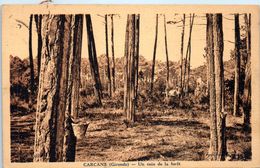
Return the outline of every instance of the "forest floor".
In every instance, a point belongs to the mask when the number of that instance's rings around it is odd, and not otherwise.
[[[150,108],[146,108],[141,111],[137,111],[136,116],[137,120],[132,126],[128,127],[124,122],[123,110],[109,107],[97,108],[89,108],[86,114],[82,114],[89,123],[86,136],[82,139],[78,140],[76,150],[76,161],[130,161],[149,160],[160,161],[181,160],[192,161],[205,160],[209,147],[210,130],[209,123],[209,112],[206,110],[199,110],[198,108],[188,109],[172,108],[160,105]],[[12,162],[30,162],[33,158],[34,131],[35,117],[35,113],[29,113],[22,116],[17,113],[12,113],[11,118],[11,158]],[[233,160],[251,160],[251,135],[243,131],[242,126],[242,118],[232,116],[228,114],[227,121],[227,145],[229,155],[234,155]]]

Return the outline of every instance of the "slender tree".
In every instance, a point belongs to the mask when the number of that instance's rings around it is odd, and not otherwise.
[[[69,48],[70,50],[68,73],[68,81],[67,92],[66,97],[67,95],[66,104],[65,119],[64,123],[65,131],[63,149],[63,161],[75,161],[76,145],[76,137],[75,137],[71,123],[73,120],[77,120],[79,111],[79,97],[80,77],[81,57],[82,43],[83,21],[83,16],[81,13],[71,17],[72,30],[71,35],[71,40]]]
[[[109,51],[108,48],[108,16],[106,13],[105,18],[105,33],[106,49],[106,63],[107,61],[106,68],[106,74],[107,80],[108,92],[110,98],[112,94],[111,78],[110,69]]]
[[[126,44],[127,48],[125,50],[125,59],[127,59],[125,62],[125,82],[127,82],[126,89],[125,87],[124,94],[126,97],[125,105],[124,105],[126,116],[127,121],[132,122],[136,121],[135,120],[136,100],[136,87],[137,81],[136,83],[137,77],[137,73],[136,69],[138,65],[137,62],[139,56],[138,54],[139,48],[138,43],[139,45],[139,36],[138,38],[139,32],[139,25],[140,16],[135,14],[129,14],[127,20],[127,24],[126,33],[129,35],[126,35]]]
[[[214,51],[213,32],[213,14],[206,14],[207,22],[207,30],[206,28],[207,36],[206,40],[207,46],[207,52],[209,61],[207,62],[209,63],[208,65],[210,74],[209,75],[209,82],[210,90],[209,88],[210,94],[210,114],[211,118],[210,133],[210,147],[209,152],[210,160],[217,160],[218,141],[217,136],[217,125],[216,106],[216,99],[215,80],[215,75],[214,56]]]
[[[180,82],[179,86],[180,84],[181,94],[183,91],[183,55],[184,45],[185,29],[185,14],[183,14],[183,21],[182,19],[183,24],[182,28],[181,41],[181,54],[180,65],[181,63],[180,68]]]
[[[246,35],[247,53],[247,60],[245,72],[244,90],[242,98],[243,106],[243,113],[244,123],[243,123],[245,131],[250,129],[250,124],[251,106],[251,14],[245,14],[245,18],[246,30]]]
[[[211,94],[210,93],[210,89],[209,91],[210,87],[210,81],[209,83],[210,77],[210,72],[208,64],[209,66],[209,56],[208,52],[209,52],[207,47],[205,48],[206,52],[205,56],[206,60],[206,63],[207,67],[206,65],[207,69],[207,95]],[[206,39],[208,38],[207,36]]]
[[[94,91],[97,103],[100,105],[102,105],[102,100],[101,102],[102,96],[102,87],[99,72],[99,68],[96,51],[94,36],[93,31],[91,18],[90,14],[87,14],[86,17],[87,36],[88,42],[89,61],[90,65],[91,75],[94,82]]]
[[[251,55],[251,13],[249,13],[247,17],[247,14],[245,14],[246,31],[247,50],[248,59]]]
[[[34,67],[32,46],[32,29],[33,15],[30,15],[29,26],[29,54],[30,76],[30,83],[29,94],[30,92],[29,99],[29,109],[32,110],[33,102],[33,96],[35,92],[34,74]]]
[[[226,114],[224,111],[224,75],[223,54],[224,45],[223,40],[223,35],[222,18],[222,14],[214,14],[213,19],[213,28],[214,46],[214,50],[215,58],[214,56],[215,62],[215,71],[216,77],[215,75],[216,91],[216,107],[217,121],[218,141],[218,160],[224,160],[226,155],[226,139],[225,135],[226,125]]]
[[[40,74],[41,58],[42,42],[42,35],[41,31],[42,27],[42,15],[40,14],[36,14],[35,16],[34,14],[35,24],[36,22],[37,36],[38,45],[37,52],[37,67],[38,79]]]
[[[71,123],[72,121],[71,117],[72,104],[73,86],[75,82],[79,82],[76,77],[79,72],[71,69],[76,68],[71,65],[79,66],[80,52],[76,52],[81,49],[76,45],[81,45],[81,36],[75,34],[82,32],[82,16],[75,17],[71,15],[43,15],[42,20],[43,25],[42,36],[43,44],[42,49],[41,62],[44,62],[41,67],[40,73],[39,88],[37,102],[35,134],[34,151],[34,161],[37,162],[75,161],[75,153],[76,139],[74,135]]]
[[[140,14],[138,14],[136,15],[135,24],[135,58],[136,66],[135,64],[136,70],[135,89],[136,105],[139,105],[137,104],[138,100],[137,102],[138,98],[138,84],[139,78],[138,80],[139,76],[139,44],[140,28]]]
[[[115,15],[111,14],[110,16],[111,20],[111,46],[112,62],[111,68],[112,74],[112,92],[114,93],[116,89],[115,80],[115,63],[114,48],[114,25],[113,16]]]
[[[187,58],[185,62],[184,78],[184,85],[185,89],[187,92],[188,95],[189,87],[189,82],[190,72],[190,68],[191,52],[191,39],[192,31],[194,20],[195,14],[191,15],[190,13],[190,29],[189,38],[186,54],[186,58]],[[186,66],[187,66],[187,81],[185,82]],[[186,64],[187,62],[187,65]]]
[[[129,86],[128,71],[128,61],[129,45],[129,27],[130,15],[128,15],[127,18],[126,30],[125,39],[125,49],[124,58],[125,56],[124,61],[124,111],[127,116],[127,111],[128,105],[127,107],[128,98],[129,96],[127,95]]]
[[[185,85],[186,89],[184,90],[187,90],[187,96],[189,93],[189,86],[190,72],[190,68],[191,54],[191,44],[189,45],[189,49],[188,54],[189,52],[188,59],[188,63],[187,72],[187,76],[186,87]]]
[[[250,128],[250,123],[251,107],[251,57],[249,57],[247,61],[246,70],[246,75],[244,83],[244,89],[242,101],[243,102],[244,120],[243,125],[245,130],[249,130]]]
[[[69,65],[72,65],[71,69],[72,73],[70,74],[74,75],[72,77],[72,93],[71,98],[72,96],[71,105],[71,113],[70,113],[74,118],[74,119],[78,118],[79,108],[79,93],[80,83],[81,63],[81,59],[82,43],[83,19],[83,15],[79,14],[77,15],[75,15],[75,19],[73,21],[74,26],[73,29],[73,43],[72,41],[73,48],[72,53],[73,55],[71,56],[73,59],[71,64]]]
[[[235,19],[235,71],[234,92],[234,99],[233,114],[234,116],[238,116],[239,114],[239,91],[240,85],[239,87],[240,79],[240,33],[239,18],[239,14],[236,14],[234,15]]]
[[[168,51],[167,36],[166,20],[165,14],[164,16],[164,33],[165,37],[164,35],[165,39],[165,50],[166,54],[165,52],[166,56],[166,67],[167,71],[166,80],[166,98],[168,98],[169,94],[169,66]]]
[[[158,14],[156,14],[156,18],[155,33],[155,40],[154,45],[153,58],[152,67],[151,78],[150,91],[152,94],[153,90],[153,84],[154,80],[155,66],[156,54],[157,46],[158,30]]]
[[[188,69],[187,65],[188,67],[190,63],[189,62],[188,63],[189,59],[188,57],[190,56],[191,42],[191,37],[193,25],[194,19],[194,13],[191,17],[191,13],[190,16],[190,24],[189,37],[187,46],[185,60],[184,65],[184,69],[183,80],[182,87],[185,88],[185,89],[187,93],[187,83],[186,79],[187,81],[186,76],[188,74],[186,74],[188,70]]]

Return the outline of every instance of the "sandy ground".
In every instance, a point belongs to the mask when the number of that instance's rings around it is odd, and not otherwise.
[[[158,161],[181,160],[194,161],[205,160],[209,145],[209,112],[195,109],[181,109],[157,106],[152,108],[153,110],[148,109],[137,112],[137,122],[129,127],[124,122],[123,110],[111,108],[91,108],[85,113],[80,113],[90,124],[87,131],[86,137],[78,140],[76,155],[76,161],[124,161],[151,160]],[[34,132],[33,128],[35,120],[35,113],[31,113],[23,116],[11,116],[11,158],[13,162],[27,162],[32,161],[33,154]],[[232,160],[251,160],[251,138],[250,134],[243,132],[241,125],[243,119],[227,116],[227,142],[229,155],[234,155]]]

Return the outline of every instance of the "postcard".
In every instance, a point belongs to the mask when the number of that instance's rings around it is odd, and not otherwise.
[[[43,4],[39,5],[2,5],[2,50],[3,142],[4,168],[27,167],[125,167],[255,167],[260,166],[260,107],[258,102],[260,98],[259,15],[259,6],[247,5],[63,5]]]

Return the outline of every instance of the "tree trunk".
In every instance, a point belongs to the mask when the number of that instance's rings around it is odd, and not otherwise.
[[[215,58],[214,56],[215,68],[215,77],[216,97],[216,108],[217,124],[218,144],[218,151],[217,160],[225,160],[226,152],[226,139],[225,135],[226,125],[226,114],[224,111],[224,77],[223,56],[223,50],[224,46],[223,41],[222,18],[222,14],[214,14],[213,17],[213,32],[214,50]]]
[[[75,15],[73,31],[73,61],[70,65],[74,66],[72,68],[72,83],[73,81],[72,89],[72,93],[71,112],[72,110],[71,115],[74,119],[78,118],[79,106],[79,93],[80,83],[81,61],[82,42],[83,19],[83,15],[77,14],[79,15]]]
[[[226,125],[226,114],[224,111],[224,78],[223,55],[223,47],[224,49],[223,41],[222,18],[222,14],[207,14],[207,50],[209,58],[210,82],[210,110],[211,118],[210,135],[210,139],[209,160],[225,160],[226,152],[226,139],[225,135]]]
[[[34,74],[34,65],[33,61],[32,44],[32,27],[33,15],[30,15],[29,28],[29,54],[30,70],[30,84],[29,93],[30,93],[29,100],[29,109],[32,110],[33,102],[33,96],[35,92]]]
[[[187,64],[189,67],[190,62],[189,64],[188,60],[189,62],[188,58],[190,54],[189,51],[190,53],[191,41],[191,37],[193,25],[194,18],[194,14],[193,14],[192,18],[190,14],[190,27],[189,36],[187,48],[186,52],[185,61],[184,67],[183,82],[182,86],[184,89],[186,94],[187,92],[188,94],[187,85],[188,85],[185,77],[186,77],[186,73],[188,70]]]
[[[78,15],[73,16],[71,21],[72,27],[71,37],[70,50],[71,50],[69,60],[68,78],[67,97],[66,108],[64,125],[65,129],[64,141],[63,150],[63,161],[69,162],[70,161],[75,161],[76,145],[76,139],[71,123],[74,121],[70,118],[72,117],[74,120],[78,118],[79,102],[79,96],[80,76],[80,72],[82,41],[83,20],[83,16],[82,14],[78,14]]]
[[[124,65],[124,111],[127,116],[127,108],[128,108],[127,104],[128,100],[128,96],[127,94],[129,82],[128,75],[128,59],[129,47],[130,49],[129,44],[129,27],[130,15],[128,15],[127,18],[126,30],[125,39],[125,52],[124,56],[125,54]]]
[[[155,41],[154,45],[153,60],[152,65],[151,80],[150,91],[152,94],[153,90],[154,74],[155,72],[155,64],[156,54],[157,46],[158,30],[158,14],[156,14],[156,18],[155,33]]]
[[[244,88],[243,99],[242,98],[243,103],[244,119],[243,125],[245,130],[249,130],[250,128],[250,123],[251,107],[251,57],[249,57],[247,62],[246,71],[246,76],[244,84]]]
[[[115,82],[115,63],[114,48],[114,27],[113,18],[113,14],[110,15],[111,19],[111,46],[112,62],[111,68],[112,74],[112,92],[114,93],[116,89]]]
[[[111,97],[112,93],[111,82],[110,67],[109,55],[108,44],[108,24],[107,17],[108,17],[106,13],[105,18],[105,33],[106,49],[106,59],[107,63],[106,68],[107,73],[106,71],[107,80],[108,90],[109,97]]]
[[[247,27],[247,44],[248,58],[251,57],[251,13],[249,13]]]
[[[187,66],[188,62],[187,64],[188,59],[190,44],[188,40],[187,51],[186,49],[186,54],[184,62],[184,66],[183,69],[184,67],[183,77],[182,88],[181,97],[182,97],[187,93],[186,90],[186,78]]]
[[[207,72],[207,96],[209,96],[210,92],[210,81],[209,83],[210,79],[210,72],[208,64],[209,66],[209,55],[207,50],[209,49],[207,47],[206,49],[206,58]],[[208,38],[207,36],[206,38]]]
[[[40,73],[41,59],[42,43],[42,37],[41,33],[42,25],[42,16],[41,14],[39,15],[34,15],[36,25],[37,33],[38,39],[37,37],[38,42],[37,55],[37,64],[38,80],[40,77],[39,78]]]
[[[217,138],[217,129],[216,106],[216,99],[215,80],[214,52],[213,33],[213,16],[212,14],[208,14],[206,15],[207,19],[207,30],[206,28],[207,34],[206,42],[207,44],[207,52],[209,61],[208,62],[209,64],[207,65],[210,73],[209,76],[209,82],[210,90],[209,88],[210,94],[210,114],[211,118],[210,133],[210,139],[209,158],[211,160],[217,160],[218,139]]]
[[[166,18],[164,14],[164,30],[165,40],[165,44],[166,60],[166,67],[167,71],[166,80],[166,97],[168,100],[169,96],[169,65],[168,52],[167,37],[167,33],[166,22]]]
[[[206,63],[207,73],[207,94],[209,97],[210,93],[210,69],[209,64],[210,58],[208,57],[210,57],[212,53],[209,52],[213,52],[210,50],[212,50],[208,44],[209,40],[210,42],[209,38],[213,38],[213,35],[209,35],[212,34],[213,27],[212,29],[212,26],[214,25],[208,25],[208,22],[212,22],[212,20],[208,20],[208,19],[212,19],[211,17],[213,16],[209,14],[206,14],[207,21],[206,34],[206,47],[204,48],[205,52]]]
[[[183,92],[183,57],[184,43],[185,28],[185,14],[183,14],[183,21],[182,19],[183,23],[182,29],[181,42],[181,56],[180,63],[181,61],[180,70],[180,85],[179,83],[180,87],[181,93]]]
[[[189,39],[190,37],[189,42],[188,54],[189,52],[188,56],[188,60],[187,75],[187,79],[186,86],[187,94],[189,94],[189,84],[190,72],[190,68],[191,54],[191,33],[194,21],[194,18],[195,14],[192,15],[192,17],[190,13],[190,34]]]
[[[243,113],[244,123],[243,123],[245,131],[246,130],[250,130],[250,124],[251,106],[251,14],[249,14],[249,18],[246,13],[245,15],[246,31],[247,53],[247,60],[245,72],[244,90],[242,99],[243,105]]]
[[[74,161],[75,159],[75,153],[70,150],[75,149],[76,141],[71,124],[70,113],[73,108],[71,108],[73,98],[70,89],[74,90],[72,84],[76,81],[77,75],[72,73],[79,73],[79,71],[73,71],[72,69],[73,65],[80,62],[80,51],[79,53],[80,47],[76,47],[80,42],[81,37],[74,34],[82,32],[82,24],[79,18],[78,23],[74,23],[77,19],[70,15],[43,15],[42,21],[43,23],[43,35],[42,33],[43,43],[41,59],[42,64],[40,73],[39,88],[37,104],[35,134],[34,155],[34,161],[37,162]],[[75,27],[73,31],[78,31],[73,33],[72,27]],[[78,63],[77,66],[81,66]],[[78,27],[73,25],[78,25]],[[70,64],[72,62],[75,64]]]
[[[240,85],[239,87],[240,79],[240,35],[239,18],[239,14],[236,14],[234,15],[235,19],[235,70],[234,91],[234,99],[233,114],[234,116],[238,116],[239,114],[239,91]]]
[[[127,90],[128,101],[127,102],[127,107],[128,107],[126,112],[128,121],[133,122],[135,121],[135,112],[134,99],[133,90],[134,88],[132,87],[134,83],[135,82],[133,77],[134,77],[134,61],[135,61],[134,56],[135,35],[135,15],[130,15],[129,22],[129,28],[128,26],[129,32],[129,40],[128,65],[128,73],[127,71],[128,78],[128,82],[129,82]]]
[[[189,86],[190,72],[190,68],[191,54],[191,44],[190,42],[189,49],[188,53],[189,53],[188,57],[188,61],[187,74],[187,80],[186,85],[187,95],[189,95]]]
[[[138,65],[137,63],[138,57],[139,45],[138,47],[139,41],[139,15],[131,14],[132,15],[128,15],[127,24],[127,29],[126,33],[129,35],[126,35],[126,45],[128,45],[126,51],[125,59],[127,59],[125,62],[125,82],[127,82],[127,86],[124,91],[124,95],[126,96],[126,104],[124,105],[125,109],[126,117],[127,121],[132,122],[136,121],[135,120],[136,99],[136,93],[137,73],[136,69]]]
[[[102,105],[102,100],[101,102],[102,96],[102,87],[100,79],[98,62],[96,52],[95,42],[94,37],[93,31],[91,18],[90,14],[87,14],[86,17],[87,36],[88,42],[89,61],[90,65],[91,75],[94,82],[94,91],[97,103],[100,105]]]
[[[136,15],[135,24],[135,58],[136,66],[135,64],[136,70],[135,89],[136,105],[137,107],[138,105],[138,84],[139,78],[138,80],[139,72],[139,41],[140,29],[139,31],[140,27],[140,14],[138,14]]]

